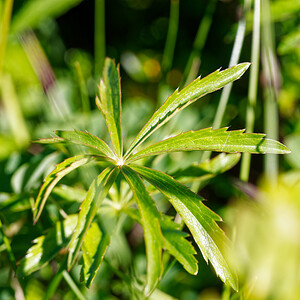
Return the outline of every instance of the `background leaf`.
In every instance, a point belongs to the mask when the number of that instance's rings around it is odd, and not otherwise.
[[[55,169],[46,177],[36,199],[33,212],[34,222],[36,223],[40,216],[44,206],[51,192],[54,187],[63,177],[77,168],[89,162],[94,158],[90,155],[79,155],[67,159],[61,163],[57,165]]]
[[[35,245],[28,249],[26,256],[20,261],[20,264],[17,270],[17,275],[22,277],[27,276],[32,273],[40,269],[45,266],[48,262],[56,256],[63,247],[66,247],[69,241],[77,222],[78,216],[76,215],[69,215],[68,218],[61,222],[57,222],[54,228],[50,229],[46,234],[39,237],[34,240]]]
[[[264,134],[248,133],[244,133],[244,130],[227,131],[227,128],[223,128],[214,130],[211,128],[207,128],[196,131],[189,131],[159,142],[144,149],[131,156],[130,161],[136,160],[146,156],[156,155],[164,153],[179,151],[206,150],[224,152],[239,152],[262,153],[284,154],[291,152],[288,148],[282,144],[274,140],[266,139]]]
[[[176,181],[171,177],[161,172],[144,167],[136,166],[132,166],[132,168],[144,177],[148,181],[163,193],[168,199],[186,224],[202,253],[205,260],[211,262],[215,269],[218,276],[222,279],[224,283],[231,285],[237,291],[237,279],[235,275],[228,264],[225,254],[228,254],[228,241],[224,233],[216,223],[216,221],[221,221],[221,218],[204,205],[201,201],[202,199],[191,191],[188,188]]]
[[[121,121],[121,92],[120,81],[119,68],[116,68],[114,61],[112,59],[106,58],[103,73],[103,79],[100,80],[99,91],[100,95],[100,99],[96,97],[96,104],[103,114],[106,122],[111,139],[113,147],[118,157],[121,158],[122,154],[123,146],[122,142]]]
[[[223,173],[227,171],[233,167],[239,162],[241,155],[240,153],[229,154],[222,153],[209,160],[199,164],[194,164],[185,168],[176,170],[170,174],[171,176],[177,178],[175,179],[180,179],[180,182],[193,181],[196,179],[203,180],[207,180],[212,178],[219,174]]]
[[[141,143],[160,127],[168,121],[180,111],[203,96],[219,89],[223,87],[227,84],[235,80],[239,79],[248,68],[250,64],[248,63],[243,63],[238,65],[237,65],[223,71],[218,70],[202,79],[198,78],[190,84],[180,91],[176,90],[154,114],[140,132],[132,143],[127,152],[127,156]]]

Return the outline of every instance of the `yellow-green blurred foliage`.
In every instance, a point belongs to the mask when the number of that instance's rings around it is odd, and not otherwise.
[[[277,185],[272,185],[265,180],[261,185],[261,189],[258,194],[256,200],[240,200],[229,208],[228,213],[229,222],[233,225],[233,237],[235,241],[233,259],[237,266],[238,273],[240,280],[240,299],[276,299],[280,300],[285,299],[293,300],[300,299],[300,173],[287,174],[281,177]]]

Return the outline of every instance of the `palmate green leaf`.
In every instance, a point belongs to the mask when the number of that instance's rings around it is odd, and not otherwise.
[[[110,239],[108,235],[102,232],[97,223],[94,222],[90,227],[83,241],[82,247],[83,255],[82,254],[83,260],[83,265],[81,271],[81,278],[85,283],[88,288],[90,287],[98,271],[103,259],[105,253],[110,243]]]
[[[117,176],[119,172],[119,168],[115,168],[111,166],[103,170],[99,176],[94,180],[90,186],[86,196],[80,207],[80,211],[78,217],[78,222],[71,240],[69,247],[68,261],[67,264],[70,270],[74,263],[81,246],[84,238],[96,214],[98,208],[103,200],[106,196],[109,190]]]
[[[145,289],[145,295],[149,296],[156,286],[162,274],[162,235],[160,227],[160,217],[159,213],[156,208],[154,201],[149,194],[144,184],[138,175],[133,170],[125,166],[121,169],[133,192],[134,197],[136,201],[140,213],[142,226],[144,230],[144,234],[146,250],[147,264],[147,283]]]
[[[181,263],[185,270],[191,274],[196,275],[198,271],[198,266],[196,258],[193,255],[197,253],[194,248],[190,242],[186,240],[188,234],[180,230],[180,225],[172,221],[172,218],[166,215],[161,215],[160,222],[162,232],[163,236],[163,244],[165,249]],[[141,224],[141,219],[138,210],[130,208],[127,208],[123,211],[131,218]]]
[[[67,159],[61,163],[57,165],[55,169],[44,179],[44,182],[39,192],[34,206],[33,212],[34,224],[38,221],[45,204],[52,190],[55,186],[63,177],[77,168],[94,160],[96,156],[90,155],[79,155]]]
[[[189,229],[193,237],[201,251],[205,260],[210,261],[215,269],[218,276],[222,279],[225,284],[229,284],[237,291],[237,280],[235,275],[228,264],[225,254],[228,253],[228,244],[229,242],[224,233],[216,223],[216,221],[221,221],[221,218],[204,205],[201,201],[202,199],[191,191],[186,187],[175,180],[170,176],[164,173],[151,169],[139,166],[131,166],[131,168],[137,172],[165,195],[179,214]]]
[[[244,133],[244,130],[227,131],[228,128],[223,128],[214,130],[211,128],[207,128],[196,131],[189,131],[154,144],[136,153],[130,157],[129,161],[134,161],[146,156],[159,155],[157,154],[179,151],[206,150],[212,151],[227,152],[237,152],[264,153],[283,154],[291,152],[287,147],[277,141],[265,138],[265,134],[249,133]]]
[[[71,235],[76,225],[78,219],[77,215],[71,215],[62,222],[57,222],[54,228],[50,229],[46,234],[41,236],[37,238],[33,241],[35,243],[32,247],[28,249],[26,256],[20,261],[20,264],[17,270],[17,275],[22,277],[27,276],[43,267],[61,251],[69,243]]]
[[[159,128],[178,113],[180,111],[203,96],[219,89],[223,87],[227,84],[240,78],[250,65],[249,63],[242,63],[222,71],[218,70],[202,79],[198,78],[179,92],[178,88],[165,102],[153,115],[131,144],[125,156],[128,157],[133,150],[141,143]]]
[[[115,155],[109,147],[104,141],[93,135],[88,132],[83,132],[75,129],[74,131],[69,131],[59,130],[55,131],[55,132],[58,137],[49,138],[37,140],[36,143],[41,143],[45,144],[54,143],[70,143],[82,145],[96,150],[100,152],[103,155],[107,156],[108,158],[115,159]]]
[[[194,164],[183,169],[179,169],[169,175],[176,178],[180,178],[180,183],[183,180],[188,180],[190,177],[190,180],[194,180],[195,178],[204,180],[212,178],[217,175],[223,173],[227,171],[233,167],[239,162],[241,155],[240,153],[229,154],[222,153],[209,160],[199,164]]]
[[[99,90],[100,98],[96,98],[96,103],[98,107],[101,111],[105,119],[111,139],[113,147],[118,158],[121,158],[123,149],[122,141],[121,122],[121,94],[120,81],[119,68],[116,68],[114,61],[112,59],[106,58],[104,66],[103,75],[103,79],[100,80]]]

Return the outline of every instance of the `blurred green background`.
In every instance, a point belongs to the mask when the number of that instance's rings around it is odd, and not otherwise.
[[[62,161],[65,149],[54,146],[47,147],[32,143],[35,139],[49,137],[55,129],[71,129],[87,130],[103,139],[107,139],[105,125],[94,102],[105,56],[113,58],[120,64],[123,113],[122,119],[125,137],[128,144],[158,106],[179,86],[183,86],[199,75],[204,76],[218,69],[228,67],[238,26],[245,17],[246,27],[239,62],[251,61],[253,6],[251,1],[247,1],[221,0],[170,0],[0,0],[1,28],[0,49],[0,217],[2,221],[0,239],[0,299],[43,299],[45,291],[57,269],[56,260],[23,280],[24,293],[8,260],[6,237],[17,261],[24,257],[33,240],[42,234],[60,219],[60,208],[68,214],[77,213],[82,195],[98,170],[92,169],[77,172],[63,180],[61,184],[70,186],[70,191],[64,193],[57,189],[40,223],[33,227],[31,206],[43,179],[58,161]],[[267,183],[265,158],[257,155],[252,158],[250,181],[246,183],[239,180],[240,163],[228,172],[214,178],[199,193],[208,200],[206,204],[225,218],[224,227],[237,246],[237,253],[233,260],[240,270],[241,292],[236,294],[223,287],[221,282],[198,254],[199,274],[192,277],[176,264],[168,271],[151,299],[300,299],[299,187],[300,177],[300,111],[299,106],[300,82],[300,0],[262,0],[261,53],[257,96],[255,132],[266,132],[266,100],[270,92],[275,100],[278,138],[292,150],[292,154],[280,157],[277,170],[281,174],[277,184]],[[124,299],[133,298],[129,288],[115,272],[115,267],[136,280],[135,271],[144,269],[144,255],[140,229],[126,220],[122,232],[111,247],[109,256],[114,267],[105,261],[91,290],[87,290],[80,284],[76,268],[72,273],[72,281],[87,299]],[[180,114],[157,133],[156,137],[165,137],[172,133],[212,126],[221,94],[220,90],[197,102]],[[236,129],[245,128],[249,74],[245,74],[240,80],[234,83],[221,125]],[[188,156],[175,153],[152,161],[154,167],[172,172],[201,160],[201,153],[194,153]],[[67,281],[62,280],[52,299],[76,299],[78,295]],[[269,20],[269,31],[265,29],[264,19]],[[268,73],[269,64],[272,70]]]

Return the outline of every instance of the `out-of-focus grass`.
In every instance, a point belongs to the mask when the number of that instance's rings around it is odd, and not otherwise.
[[[233,230],[233,234],[235,249],[232,258],[237,267],[240,280],[240,288],[239,299],[263,300],[264,299],[300,299],[300,242],[300,173],[286,174],[281,176],[276,187],[266,179],[260,183],[260,189],[256,198],[251,200],[241,199],[237,201],[227,209],[227,218]]]

